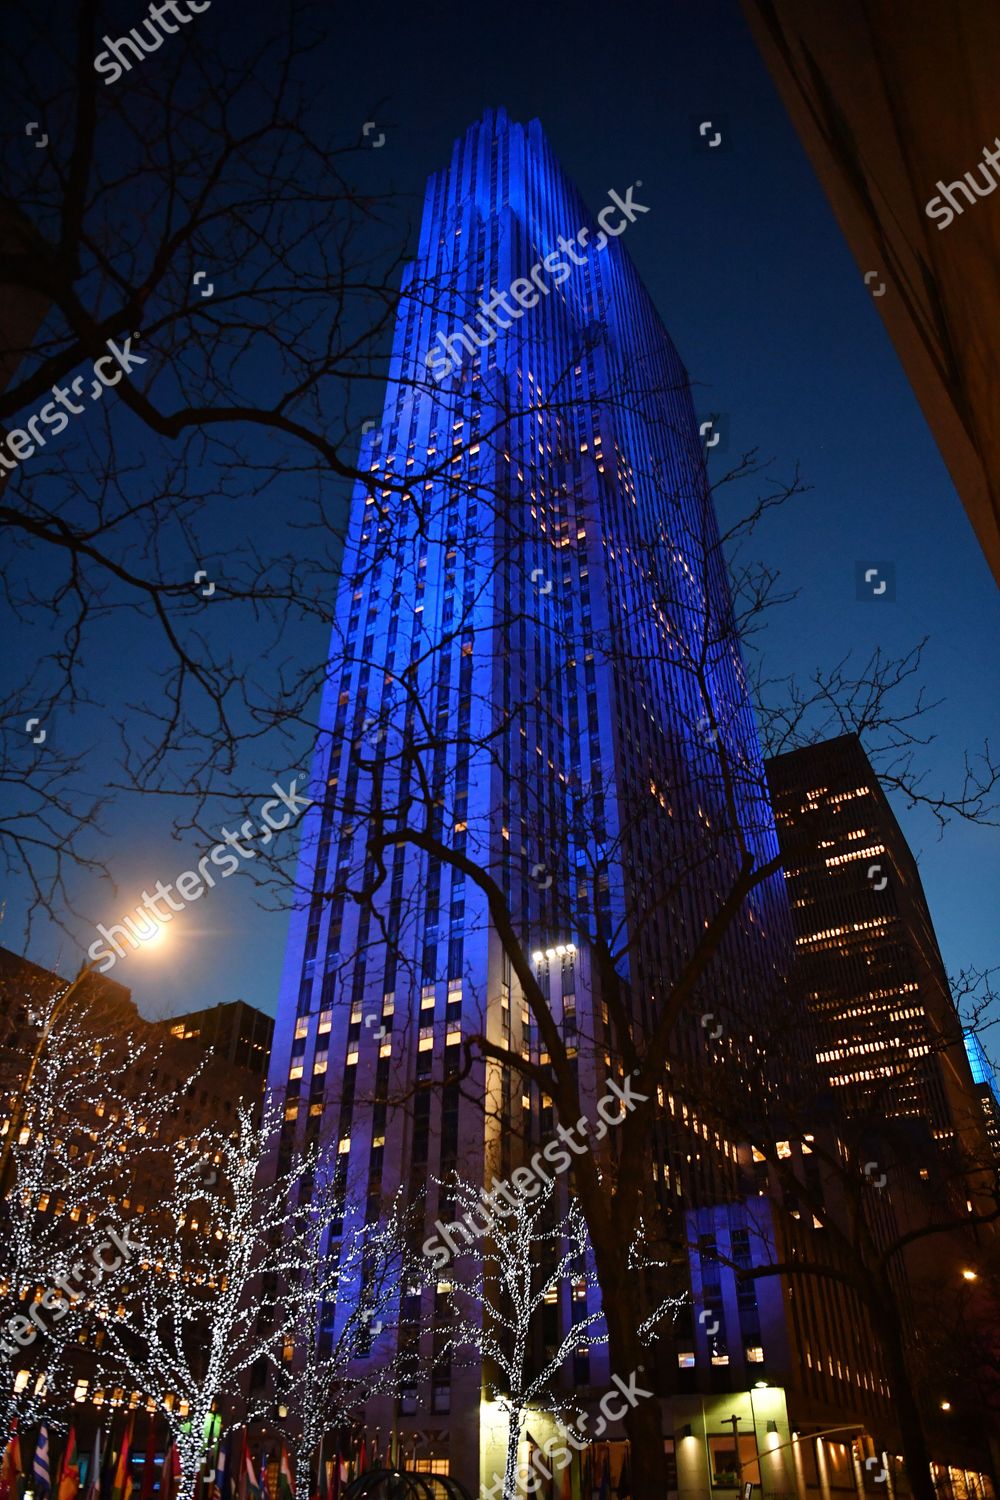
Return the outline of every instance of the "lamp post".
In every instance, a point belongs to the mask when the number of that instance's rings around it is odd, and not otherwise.
[[[734,1435],[734,1448],[737,1466],[736,1471],[737,1488],[738,1492],[742,1492],[742,1472],[743,1468],[740,1451],[738,1430],[740,1418],[738,1414],[732,1414],[728,1420],[732,1423]]]

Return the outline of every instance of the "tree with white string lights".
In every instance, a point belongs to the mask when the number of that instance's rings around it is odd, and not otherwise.
[[[414,1238],[414,1207],[399,1192],[379,1217],[368,1224],[358,1206],[346,1199],[338,1174],[325,1175],[311,1195],[307,1216],[296,1237],[297,1269],[279,1291],[274,1308],[283,1329],[283,1357],[273,1375],[279,1414],[290,1423],[293,1435],[296,1479],[300,1486],[311,1473],[325,1436],[350,1424],[364,1403],[379,1395],[395,1395],[417,1375],[417,1344],[381,1334],[398,1326],[402,1298],[430,1275],[428,1260],[410,1248]]]
[[[259,1414],[246,1408],[245,1389],[255,1366],[279,1359],[284,1334],[269,1299],[258,1290],[294,1279],[301,1269],[305,1208],[294,1208],[298,1187],[316,1165],[313,1155],[303,1155],[290,1170],[277,1176],[263,1167],[276,1124],[274,1109],[266,1108],[258,1122],[250,1105],[240,1104],[232,1132],[214,1126],[179,1144],[161,1198],[147,1217],[144,1252],[111,1277],[99,1313],[106,1334],[100,1356],[105,1377],[128,1383],[152,1399],[175,1444],[180,1470],[178,1496],[183,1500],[196,1495],[206,1455],[206,1434]]]
[[[81,998],[77,983],[50,994],[7,993],[8,1009],[18,1017],[17,1046],[5,1056],[3,1149],[0,1166],[0,1345],[5,1371],[0,1383],[0,1422],[8,1432],[14,1421],[27,1426],[44,1414],[52,1421],[52,1397],[64,1395],[74,1373],[70,1354],[93,1339],[95,1299],[103,1282],[135,1255],[143,1228],[133,1184],[157,1178],[156,1157],[169,1153],[170,1120],[196,1073],[184,1078],[173,1091],[153,1086],[163,1043],[146,1028],[135,1032],[115,1027],[111,1012]]]

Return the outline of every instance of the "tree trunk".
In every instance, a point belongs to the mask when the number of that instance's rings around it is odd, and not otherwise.
[[[906,1357],[895,1297],[891,1287],[887,1287],[877,1307],[872,1307],[876,1327],[884,1354],[894,1413],[899,1429],[903,1456],[913,1500],[938,1500],[930,1469],[930,1458],[918,1403],[914,1392]]]
[[[192,1418],[191,1432],[178,1435],[175,1439],[180,1470],[177,1493],[178,1500],[198,1500],[204,1446],[200,1436],[201,1428],[195,1437],[195,1423]]]
[[[638,1375],[640,1387],[645,1366],[654,1364],[637,1331],[641,1321],[635,1274],[629,1270],[627,1262],[627,1235],[625,1226],[614,1226],[608,1235],[594,1230],[593,1222],[589,1219],[596,1271],[602,1294],[602,1305],[608,1332],[608,1346],[611,1368],[627,1384],[631,1376]],[[630,1444],[632,1500],[662,1500],[666,1492],[666,1472],[659,1401],[654,1393],[629,1407],[622,1419]],[[648,1389],[654,1384],[651,1377]]]
[[[517,1500],[518,1494],[516,1477],[521,1419],[521,1409],[510,1412],[504,1476],[503,1500]]]

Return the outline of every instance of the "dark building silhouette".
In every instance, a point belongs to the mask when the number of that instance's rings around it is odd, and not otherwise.
[[[212,1050],[213,1055],[261,1077],[266,1076],[274,1027],[273,1018],[239,1000],[198,1011],[187,1012],[167,1023],[172,1036],[198,1041],[202,1047]]]
[[[986,0],[790,0],[742,0],[750,27],[826,193],[890,336],[994,575],[1000,580],[1000,358],[1000,283],[995,275],[1000,253],[1000,125],[995,101],[1000,64],[1000,8]]]

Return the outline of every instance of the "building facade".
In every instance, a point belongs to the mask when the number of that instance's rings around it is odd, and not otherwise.
[[[854,1156],[854,1182],[866,1184],[855,1200],[870,1244],[885,1260],[929,1447],[941,1475],[967,1464],[978,1472],[996,1461],[985,1402],[967,1392],[961,1422],[955,1417],[944,1365],[926,1356],[945,1328],[960,1329],[968,1316],[979,1269],[991,1265],[997,1254],[995,1149],[989,1135],[988,1084],[977,1084],[973,1071],[979,1059],[963,1034],[914,858],[857,736],[846,735],[776,757],[768,765],[797,948],[795,981],[813,1060],[826,1087],[819,1109]],[[820,1358],[832,1374],[841,1361],[824,1349]],[[978,1322],[986,1338],[994,1314],[984,1310]],[[971,1370],[977,1357],[968,1342],[966,1358]]]
[[[742,0],[748,23],[848,242],[866,286],[876,277],[874,306],[885,324],[993,574],[1000,581],[1000,420],[993,394],[1000,374],[993,331],[1000,315],[1000,296],[992,269],[1000,252],[1000,157],[994,83],[1000,64],[1000,17],[992,5],[963,0],[942,7],[936,0],[847,0],[834,7],[791,0]]]
[[[938,1143],[969,1141],[973,1151],[981,1129],[961,1028],[915,861],[859,739],[847,734],[775,758],[767,763],[793,919],[801,993],[810,1021],[817,1064],[846,1112],[866,1111],[926,1123]]]
[[[993,1068],[977,1035],[971,1031],[965,1033],[965,1045],[973,1081],[982,1106],[990,1148],[996,1161],[1000,1162],[1000,1091]]]
[[[187,1012],[168,1023],[171,1036],[199,1042],[204,1049],[210,1049],[216,1059],[226,1062],[259,1078],[266,1075],[269,1064],[271,1043],[273,1036],[273,1019],[240,999],[198,1011]]]
[[[701,1247],[683,1276],[691,1304],[655,1360],[665,1442],[680,1445],[689,1426],[701,1446],[675,1449],[692,1494],[735,1482],[733,1413],[752,1425],[735,1433],[766,1452],[779,1432],[788,1485],[826,1493],[832,1468],[852,1483],[890,1406],[871,1340],[837,1288],[789,1287],[781,1277],[738,1286],[725,1261],[808,1232],[776,1207],[767,1232],[748,1233],[748,1212],[761,1217],[750,1154],[674,1091],[670,1078],[705,1076],[709,1043],[724,1052],[735,1089],[773,1084],[755,1038],[793,1003],[784,983],[794,947],[770,804],[685,371],[622,245],[642,186],[613,194],[595,221],[561,171],[537,123],[518,126],[497,110],[471,129],[427,186],[417,257],[404,276],[383,411],[368,422],[352,504],[298,879],[302,899],[291,920],[269,1081],[284,1110],[277,1160],[318,1143],[346,1188],[352,1214],[373,1221],[395,1193],[426,1194],[427,1224],[452,1217],[451,1173],[484,1185],[503,1177],[555,1132],[553,1100],[502,1053],[543,1068],[549,1057],[516,975],[519,952],[540,980],[589,1104],[622,1072],[622,1043],[608,1017],[611,985],[641,1045],[744,861],[769,870],[738,909],[673,1036],[649,1167],[651,1204],[689,1214]],[[476,1360],[450,1360],[441,1284],[400,1289],[398,1328],[382,1332],[420,1348],[428,1375],[396,1398],[373,1398],[362,1416],[369,1441],[478,1486],[500,1462],[504,1437]],[[611,1379],[605,1350],[579,1347],[564,1374],[582,1400],[596,1399]],[[546,1342],[569,1330],[582,1309],[568,1284],[554,1302]],[[549,1421],[542,1409],[527,1424],[534,1443]],[[810,1433],[793,1461],[791,1430]]]

